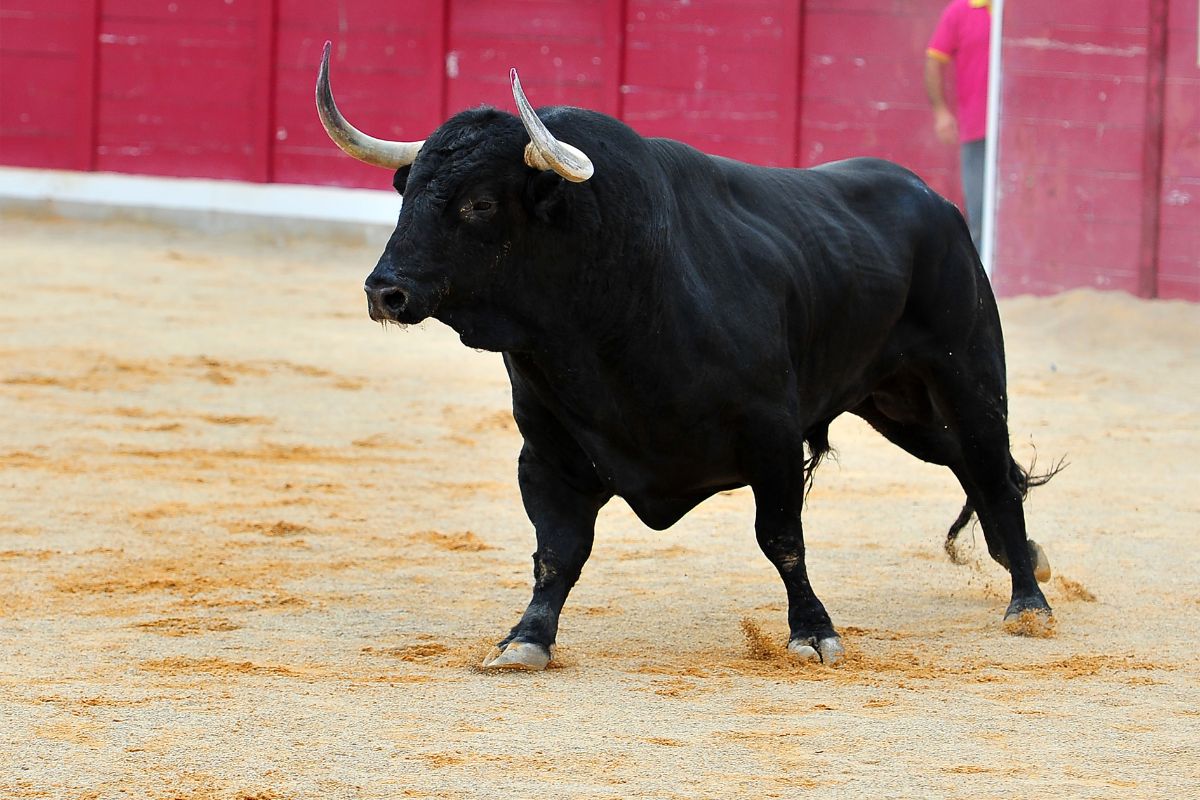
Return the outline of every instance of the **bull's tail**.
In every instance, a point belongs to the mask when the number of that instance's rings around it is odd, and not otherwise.
[[[804,463],[804,493],[805,499],[812,487],[815,470],[826,456],[836,452],[829,442],[828,434],[829,420],[815,426],[806,433],[805,442],[807,449],[807,456]]]
[[[1014,461],[1011,462],[1010,478],[1019,486],[1023,500],[1031,489],[1045,484],[1069,465],[1062,457],[1048,470],[1039,474],[1034,472],[1036,465],[1036,454],[1027,470]],[[944,545],[945,550],[954,563],[962,563],[962,555],[955,545],[957,538],[975,516],[975,508],[968,497],[958,515],[949,528]]]

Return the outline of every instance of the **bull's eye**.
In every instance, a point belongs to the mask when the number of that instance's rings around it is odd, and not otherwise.
[[[467,199],[459,209],[461,217],[465,220],[483,221],[492,217],[497,209],[497,205],[496,201],[488,199],[473,200]]]

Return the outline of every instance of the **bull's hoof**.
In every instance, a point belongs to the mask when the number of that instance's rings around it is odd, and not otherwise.
[[[1051,578],[1052,574],[1051,568],[1047,557],[1042,547],[1034,541],[1030,539],[1028,543],[1031,561],[1034,566],[1034,575],[1036,580],[1040,583],[1046,583]]]
[[[839,637],[831,636],[819,640],[814,637],[795,639],[789,642],[787,649],[801,660],[814,662],[819,661],[827,665],[833,665],[844,658],[845,650]]]
[[[967,544],[959,538],[947,538],[944,543],[944,549],[952,563],[960,566],[970,563],[970,555]]]
[[[513,642],[501,647],[493,647],[484,659],[481,665],[483,669],[540,671],[545,669],[551,659],[550,651],[538,644],[527,642]]]
[[[1050,638],[1054,636],[1056,631],[1056,621],[1050,607],[1019,607],[1014,603],[1005,615],[1003,624],[1005,631],[1011,635],[1038,638]]]

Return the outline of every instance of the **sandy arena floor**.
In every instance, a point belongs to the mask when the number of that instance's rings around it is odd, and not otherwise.
[[[780,655],[786,632],[782,586],[754,542],[749,492],[719,495],[663,534],[644,529],[620,501],[603,511],[595,552],[564,613],[557,668],[538,674],[483,674],[474,667],[527,603],[533,538],[516,493],[518,442],[499,356],[467,350],[440,324],[387,332],[367,320],[361,285],[378,252],[355,244],[185,232],[131,223],[90,223],[4,216],[0,228],[0,797],[223,799],[427,798],[1184,797],[1200,783],[1200,307],[1089,292],[1003,302],[1009,348],[1014,452],[1044,465],[1065,454],[1071,466],[1026,504],[1031,535],[1044,545],[1057,575],[1045,588],[1059,620],[1055,638],[1029,640],[1001,632],[1008,576],[986,557],[978,530],[969,566],[949,564],[940,542],[962,499],[949,472],[914,461],[853,419],[838,421],[832,435],[841,457],[819,471],[807,518],[810,572],[851,653],[842,667],[800,666]]]

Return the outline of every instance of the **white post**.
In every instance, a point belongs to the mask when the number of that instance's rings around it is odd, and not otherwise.
[[[991,0],[991,23],[989,49],[989,67],[983,207],[982,214],[982,246],[981,259],[989,278],[993,272],[995,248],[995,222],[1001,99],[1001,56],[1004,0]]]

